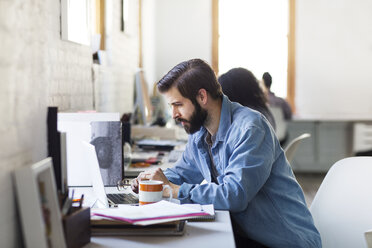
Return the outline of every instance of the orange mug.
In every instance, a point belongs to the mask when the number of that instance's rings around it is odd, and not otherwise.
[[[140,181],[139,182],[139,205],[143,205],[157,202],[161,200],[162,200],[163,193],[163,189],[168,188],[170,192],[169,202],[172,198],[172,190],[170,186],[168,185],[164,185],[162,181],[152,180],[142,180]]]

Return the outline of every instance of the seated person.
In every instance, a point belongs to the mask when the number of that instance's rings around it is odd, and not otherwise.
[[[271,91],[272,79],[271,75],[267,72],[265,72],[262,77],[264,84],[267,89],[268,101],[270,106],[276,107],[280,107],[282,109],[284,116],[285,120],[290,120],[292,117],[292,112],[291,108],[289,104],[285,99],[278,97]]]
[[[319,233],[314,225],[311,214],[307,207],[302,189],[296,180],[289,164],[269,122],[258,112],[231,101],[223,94],[214,72],[210,66],[201,59],[193,59],[179,64],[169,71],[157,84],[158,89],[165,97],[172,109],[173,118],[179,120],[189,135],[189,139],[182,157],[176,162],[173,168],[167,169],[164,173],[160,168],[140,173],[138,177],[132,181],[132,190],[138,193],[138,181],[147,179],[160,180],[172,188],[174,197],[179,199],[181,203],[214,204],[215,209],[230,210],[237,246],[246,247],[252,245],[256,247],[321,247],[321,241]],[[204,178],[208,183],[200,184]]]
[[[283,114],[284,120],[285,121],[292,119],[292,111],[290,106],[288,102],[284,99],[280,97],[278,97],[271,91],[272,79],[271,75],[267,72],[265,72],[262,77],[263,81],[264,84],[266,88],[266,92],[269,104],[269,106],[274,107],[281,109]],[[280,139],[280,143],[283,148],[286,143],[287,143],[289,137],[289,133],[287,129],[286,132],[284,136]],[[280,122],[277,119],[276,123]]]
[[[221,84],[223,93],[228,97],[230,101],[237,102],[244,106],[249,107],[253,109],[258,111],[264,115],[275,130],[276,126],[274,118],[272,114],[267,105],[267,101],[265,97],[264,93],[260,87],[258,81],[251,71],[243,68],[234,68],[225,73],[218,78],[219,83]]]

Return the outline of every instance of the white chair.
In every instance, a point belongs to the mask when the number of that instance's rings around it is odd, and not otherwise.
[[[322,240],[322,244],[324,248],[332,247],[336,248],[351,247],[367,247],[365,233],[372,228],[372,157],[350,157],[336,162],[327,173],[315,196],[310,208],[316,226],[320,233]]]
[[[368,248],[372,248],[372,229],[371,229],[369,230],[368,230],[364,233],[367,245]]]
[[[300,143],[305,139],[311,137],[311,134],[307,133],[305,133],[295,138],[288,144],[284,150],[288,161],[291,162]]]
[[[287,129],[287,122],[284,118],[284,115],[283,110],[279,107],[270,106],[269,108],[274,118],[276,126],[276,128],[275,132],[279,141],[281,141],[286,137]]]

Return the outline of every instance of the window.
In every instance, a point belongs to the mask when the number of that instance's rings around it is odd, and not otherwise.
[[[243,67],[252,71],[258,79],[262,79],[262,74],[267,71],[272,75],[273,81],[272,90],[277,95],[283,97],[287,97],[287,79],[288,57],[289,9],[289,0],[218,0],[218,27],[219,39],[217,43],[218,49],[218,66],[219,74],[224,73],[230,69],[236,67]]]

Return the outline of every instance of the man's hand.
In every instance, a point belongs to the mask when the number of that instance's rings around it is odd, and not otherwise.
[[[162,170],[163,169],[158,168],[154,170],[150,170],[143,172],[141,172],[138,176],[138,177],[132,180],[131,187],[133,192],[138,193],[139,185],[139,181],[144,180],[156,180],[163,181],[164,185],[169,185],[172,189],[172,197],[174,198],[178,198],[178,193],[180,186],[175,184],[171,183],[164,174]],[[167,190],[163,192],[163,196],[165,197],[169,197],[169,191],[168,193]]]

